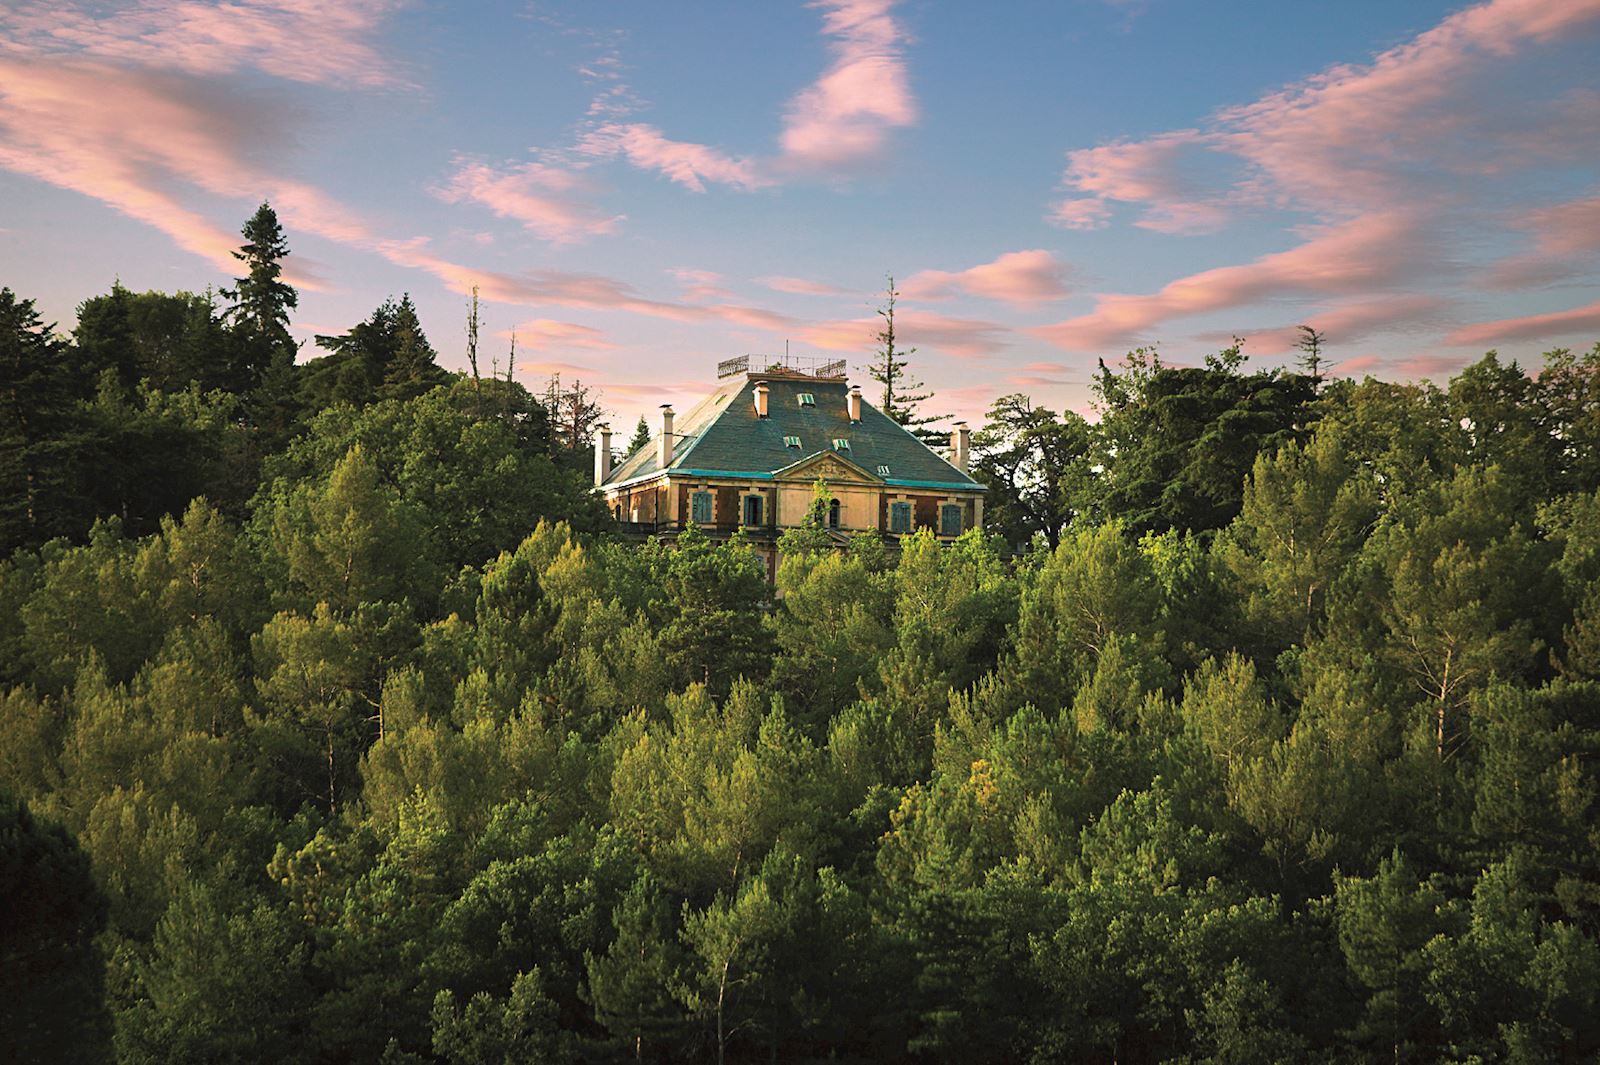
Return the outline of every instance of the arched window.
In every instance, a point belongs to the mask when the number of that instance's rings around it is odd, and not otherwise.
[[[840,527],[841,513],[841,505],[839,500],[836,498],[830,501],[828,521],[829,527],[836,530]]]

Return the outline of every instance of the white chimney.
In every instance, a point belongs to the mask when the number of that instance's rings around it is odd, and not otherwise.
[[[658,441],[658,467],[665,470],[671,463],[674,450],[674,438],[673,434],[674,414],[670,404],[662,404],[661,408],[662,416],[662,431]]]
[[[602,423],[597,426],[595,450],[594,482],[596,486],[603,484],[611,472],[611,430],[608,424]]]
[[[861,390],[859,385],[852,385],[849,390],[847,401],[849,418],[851,422],[859,422],[861,418]]]
[[[951,435],[951,446],[952,462],[955,467],[964,474],[968,472],[968,464],[970,445],[970,431],[965,421],[956,422],[956,428]]]
[[[766,382],[758,382],[754,388],[754,404],[756,415],[760,418],[768,418],[769,404],[769,388]]]

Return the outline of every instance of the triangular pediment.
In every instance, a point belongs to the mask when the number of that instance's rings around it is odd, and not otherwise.
[[[774,472],[774,480],[812,482],[820,478],[834,484],[847,483],[882,485],[885,481],[835,451],[821,451]]]

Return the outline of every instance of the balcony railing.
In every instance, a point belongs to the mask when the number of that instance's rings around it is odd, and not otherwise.
[[[780,355],[749,354],[722,361],[718,364],[718,379],[746,373],[764,373],[796,375],[825,379],[844,379],[847,375],[847,361],[842,359],[832,359],[822,356],[791,354],[785,353]]]

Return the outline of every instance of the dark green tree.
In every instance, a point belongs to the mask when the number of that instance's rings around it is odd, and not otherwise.
[[[985,526],[1002,534],[1013,545],[1026,545],[1035,535],[1042,536],[1052,552],[1059,543],[1064,529],[1073,519],[1092,515],[1094,508],[1093,433],[1085,419],[1070,411],[1058,416],[1020,393],[997,398],[988,413],[986,423],[973,439],[976,459],[972,474],[987,488]]]
[[[63,829],[37,820],[24,803],[0,789],[0,896],[7,900],[0,915],[0,1056],[19,1065],[108,1061],[110,1049],[110,1019],[106,1010],[104,962],[94,939],[106,924],[107,902],[91,875],[89,859]]]
[[[0,554],[22,546],[35,546],[54,536],[80,533],[87,524],[91,506],[84,497],[82,459],[90,444],[89,427],[74,400],[94,387],[73,377],[66,345],[54,335],[54,327],[44,324],[30,300],[20,299],[10,288],[0,289],[0,447]]]

